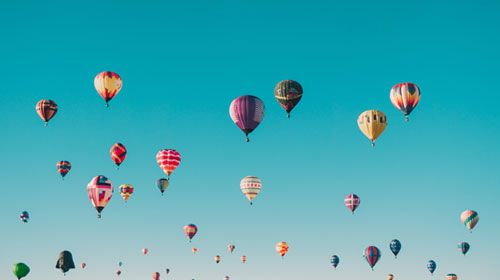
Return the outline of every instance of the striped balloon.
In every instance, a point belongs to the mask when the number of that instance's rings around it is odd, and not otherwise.
[[[281,241],[283,242],[278,242],[275,247],[276,251],[280,254],[280,256],[284,257],[287,253],[289,249],[287,242]]]
[[[20,215],[20,219],[25,223],[27,223],[30,217],[29,218],[29,213],[27,211],[23,211]]]
[[[250,205],[252,205],[253,201],[257,195],[258,195],[261,190],[262,184],[262,182],[258,177],[254,176],[245,176],[240,182],[240,188],[242,192],[247,198],[250,202]]]
[[[127,153],[127,151],[124,145],[120,143],[117,143],[113,145],[110,150],[110,154],[111,158],[115,164],[119,167],[124,160],[125,160]]]
[[[221,259],[222,258],[218,255],[217,254],[214,258],[214,259],[217,264],[220,263]]]
[[[409,120],[409,115],[418,104],[421,96],[419,87],[413,83],[406,82],[404,83],[397,84],[392,87],[390,94],[390,99],[393,105],[404,114],[406,122]]]
[[[397,256],[400,251],[402,246],[400,241],[396,239],[395,239],[390,242],[390,248],[396,259],[397,257]]]
[[[477,212],[472,210],[465,210],[461,215],[461,222],[465,225],[468,230],[473,231],[471,230],[475,227],[479,220],[479,217]]]
[[[57,105],[54,101],[46,99],[42,100],[40,100],[36,105],[36,111],[40,118],[45,122],[45,126],[47,126],[49,121],[55,116],[58,110],[58,106]]]
[[[463,255],[466,255],[470,248],[470,244],[466,242],[461,242],[458,246],[459,249]]]
[[[302,98],[303,92],[302,86],[297,82],[292,80],[285,80],[280,82],[276,85],[274,90],[275,98],[287,113],[290,118],[290,113],[293,109],[299,102]]]
[[[68,161],[59,161],[58,163],[57,161],[56,167],[59,173],[62,177],[64,180],[64,177],[68,174],[71,169],[71,163]]]
[[[355,194],[351,194],[347,195],[344,201],[346,207],[354,214],[354,211],[359,207],[360,203],[360,198]]]
[[[447,274],[445,279],[448,280],[457,280],[458,278],[459,277],[455,274]]]
[[[106,103],[106,107],[109,107],[109,102],[118,94],[122,87],[122,80],[120,76],[116,73],[109,71],[105,71],[96,75],[94,81],[94,85],[99,95],[104,99]]]
[[[228,251],[231,253],[234,251],[235,247],[235,245],[229,244],[227,247]]]
[[[387,125],[387,119],[386,115],[382,112],[377,110],[367,110],[360,114],[357,122],[358,126],[361,131],[371,142],[372,146],[375,146],[375,141],[382,133],[385,129]]]
[[[241,260],[243,264],[245,264],[247,260],[247,258],[244,254],[242,257],[241,255]]]
[[[125,201],[126,203],[134,191],[134,189],[132,185],[128,184],[123,184],[119,186],[120,194]]]
[[[181,156],[176,150],[172,149],[163,149],[158,152],[156,156],[156,159],[159,166],[165,173],[168,178],[172,173],[176,168],[177,168],[181,161]]]
[[[111,199],[113,191],[113,187],[111,181],[105,176],[100,175],[95,177],[87,184],[87,190],[88,196],[92,204],[98,212],[98,218],[101,218],[101,212]]]
[[[432,260],[429,260],[427,264],[427,268],[431,274],[432,276],[435,270],[436,270],[437,266],[436,262]]]
[[[192,239],[196,234],[198,230],[197,226],[193,224],[189,224],[183,227],[185,228],[183,228],[185,235],[188,237],[190,242],[191,242]]]
[[[152,278],[153,276],[153,280],[160,280],[160,273],[158,272],[154,272]]]
[[[265,109],[263,101],[257,97],[249,95],[244,95],[246,96],[241,96],[233,100],[230,105],[229,112],[231,118],[236,125],[245,133],[246,137],[246,141],[249,142],[248,134],[255,130],[260,123],[263,119]]]
[[[157,187],[160,191],[162,195],[162,197],[165,191],[169,185],[169,180],[165,178],[162,178],[157,180]]]
[[[380,251],[377,247],[373,246],[370,246],[366,248],[364,252],[364,256],[366,260],[370,266],[372,270],[381,257],[381,255]]]
[[[333,255],[330,260],[330,262],[335,269],[338,266],[340,259],[337,255]]]

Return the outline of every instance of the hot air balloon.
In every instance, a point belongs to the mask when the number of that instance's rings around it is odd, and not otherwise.
[[[46,99],[42,100],[40,100],[36,105],[36,111],[40,118],[45,122],[45,126],[47,126],[49,121],[55,116],[58,110],[58,106],[57,105],[54,101]]]
[[[170,149],[163,149],[158,152],[156,156],[157,162],[160,167],[165,173],[168,178],[172,173],[176,168],[177,168],[181,161],[181,156],[176,150]]]
[[[75,267],[73,260],[72,255],[69,251],[62,251],[59,255],[55,268],[60,269],[64,274],[71,269],[74,269]]]
[[[394,278],[393,274],[388,274],[388,278],[386,279],[390,280],[393,280]]]
[[[448,280],[457,280],[458,278],[456,274],[447,274],[445,279]]]
[[[395,239],[390,242],[390,248],[396,259],[398,254],[401,249],[401,242],[399,240]]]
[[[81,263],[80,267],[83,269],[85,269],[86,265],[86,263]]]
[[[162,195],[162,197],[165,191],[169,185],[169,180],[165,178],[162,178],[157,180],[157,186],[160,191]]]
[[[274,90],[275,98],[287,113],[290,119],[290,113],[293,109],[299,102],[302,98],[303,92],[302,86],[297,82],[292,80],[285,80],[280,82],[276,85]]]
[[[144,255],[148,254],[149,250],[147,248],[143,248],[142,251],[143,255]]]
[[[185,235],[188,237],[190,242],[191,242],[192,239],[196,234],[198,230],[197,226],[193,224],[189,224],[183,227],[185,228],[183,228]]]
[[[217,264],[221,261],[221,257],[218,255],[217,254],[214,258],[214,259]]]
[[[436,262],[432,260],[429,260],[427,264],[427,268],[431,274],[432,276],[435,270],[436,270],[437,266]]]
[[[124,145],[120,143],[117,143],[113,145],[110,150],[110,154],[111,158],[113,161],[117,166],[118,169],[121,164],[122,164],[126,157],[127,153],[127,151]]]
[[[224,279],[225,280],[229,280],[231,278],[229,276],[225,276]]]
[[[153,280],[160,280],[160,273],[158,272],[154,272],[153,275]]]
[[[250,205],[252,205],[255,198],[259,193],[261,190],[262,182],[258,177],[252,176],[245,176],[240,182],[240,188],[242,192],[247,198],[250,202]]]
[[[345,206],[354,214],[354,212],[358,207],[360,204],[360,198],[355,194],[351,194],[347,195],[344,201]]]
[[[30,271],[30,269],[26,264],[22,263],[16,263],[13,267],[13,272],[15,276],[16,276],[18,280],[28,275]]]
[[[244,254],[242,257],[241,255],[241,260],[243,264],[245,264],[247,260],[247,258]]]
[[[370,246],[366,248],[364,252],[364,256],[366,260],[370,266],[373,271],[373,268],[379,260],[381,256],[380,250],[376,247],[374,246]]]
[[[58,163],[57,161],[56,167],[58,171],[62,177],[64,180],[64,178],[71,169],[71,163],[68,161],[59,161]]]
[[[29,213],[27,211],[23,211],[20,215],[20,219],[25,223],[27,223],[28,222],[30,217],[29,218]]]
[[[193,247],[192,249],[192,253],[195,254],[198,252],[198,248]]]
[[[465,210],[461,215],[461,222],[465,225],[468,230],[472,232],[472,229],[475,227],[479,220],[479,217],[477,212],[472,210]]]
[[[121,262],[120,260],[118,264],[119,266],[120,268],[123,264],[122,260]]]
[[[87,190],[88,196],[92,204],[96,209],[98,213],[98,218],[101,218],[101,213],[104,208],[110,200],[113,192],[113,187],[111,181],[105,176],[100,175],[95,177],[88,183]]]
[[[375,141],[383,132],[387,125],[387,119],[386,115],[382,112],[377,110],[367,110],[359,115],[358,120],[358,124],[359,128],[364,135],[370,140],[373,146],[375,145]]]
[[[413,83],[406,82],[404,83],[397,84],[392,87],[390,94],[390,99],[392,103],[397,109],[403,113],[405,117],[405,121],[409,121],[409,115],[419,102],[421,94],[420,95],[420,90],[417,85]]]
[[[249,95],[244,95],[246,96],[241,96],[233,100],[230,105],[229,112],[231,118],[236,125],[244,132],[246,137],[246,141],[249,142],[249,134],[256,129],[263,119],[264,115],[265,108],[264,104],[261,99],[257,97]]]
[[[464,256],[465,256],[468,251],[469,251],[470,247],[469,243],[465,242],[461,242],[458,246],[459,249]]]
[[[121,274],[121,270],[117,270],[116,273],[117,276],[120,276]]]
[[[280,256],[284,257],[287,253],[289,249],[289,247],[287,243],[283,241],[282,242],[278,242],[275,247],[276,251],[280,254]]]
[[[132,194],[133,194],[134,190],[133,186],[129,184],[123,184],[119,186],[120,194],[125,201],[126,203]]]
[[[168,267],[166,270],[166,274],[169,274],[170,270]]]
[[[231,253],[234,251],[235,247],[235,245],[229,244],[227,247],[228,251]]]
[[[338,265],[340,260],[338,256],[337,255],[333,255],[330,260],[331,263],[334,268],[336,268]]]
[[[105,71],[100,73],[96,76],[94,80],[94,84],[95,88],[100,96],[104,99],[106,103],[106,107],[109,107],[109,102],[118,94],[122,87],[122,80],[120,76],[116,73],[109,71]]]

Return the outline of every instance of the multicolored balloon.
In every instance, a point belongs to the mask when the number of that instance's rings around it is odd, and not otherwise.
[[[452,273],[453,274],[447,274],[445,279],[448,280],[457,280],[458,278],[458,276],[457,275]]]
[[[18,280],[23,278],[27,276],[29,274],[30,270],[30,269],[26,264],[22,263],[15,263],[13,267],[13,273],[17,278]]]
[[[344,200],[344,202],[345,206],[350,210],[353,215],[355,211],[359,206],[360,204],[360,198],[355,194],[348,194]]]
[[[235,245],[229,244],[227,247],[228,250],[231,254],[235,249]]]
[[[471,210],[468,209],[461,214],[461,222],[465,225],[468,230],[472,232],[472,230],[477,224],[479,220],[478,212]]]
[[[106,103],[106,107],[109,107],[109,102],[118,94],[122,87],[122,80],[120,76],[116,73],[109,71],[105,71],[96,75],[94,80],[94,84],[95,88],[100,96],[104,99]]]
[[[377,110],[367,110],[359,115],[358,120],[358,126],[361,131],[371,142],[373,147],[375,145],[375,141],[382,133],[385,129],[387,125],[387,119],[386,115],[382,112]]]
[[[147,255],[149,253],[149,249],[147,248],[143,248],[142,251],[143,255]]]
[[[188,237],[190,242],[191,242],[192,239],[196,234],[198,230],[197,226],[193,224],[189,224],[183,227],[185,228],[183,228],[185,235]]]
[[[293,109],[299,102],[302,98],[303,92],[302,86],[297,82],[292,80],[283,80],[276,85],[274,90],[275,98],[287,113],[290,119],[290,113]]]
[[[233,100],[230,105],[229,112],[230,116],[233,121],[244,133],[246,137],[246,141],[249,142],[249,134],[256,129],[263,119],[264,115],[265,107],[263,101],[257,97],[249,95],[244,95],[246,96],[241,96]]]
[[[421,96],[419,87],[413,83],[406,82],[404,83],[397,84],[392,87],[390,94],[390,99],[392,103],[397,109],[403,113],[405,117],[405,121],[409,121],[409,115],[418,104]]]
[[[461,242],[458,246],[459,249],[464,256],[466,255],[470,248],[470,244],[466,242]]]
[[[163,197],[164,192],[165,192],[169,185],[169,179],[163,178],[157,180],[157,187],[160,191]]]
[[[85,269],[86,267],[86,263],[81,263],[80,265],[81,269]]]
[[[65,273],[69,271],[71,269],[75,269],[75,266],[72,255],[69,251],[62,251],[59,255],[58,259],[56,263],[56,268],[61,270],[65,276]]]
[[[214,259],[217,264],[220,263],[221,259],[222,258],[218,255],[217,254],[214,258]]]
[[[399,240],[395,239],[390,242],[390,249],[396,258],[401,249],[401,242]]]
[[[153,280],[160,280],[160,273],[158,272],[154,272],[152,278],[153,276]]]
[[[247,258],[244,254],[242,257],[241,255],[241,260],[243,264],[245,264],[247,260]]]
[[[435,261],[431,260],[429,260],[427,264],[427,268],[431,274],[432,276],[435,271],[437,267],[437,265]]]
[[[133,193],[134,192],[134,188],[132,185],[128,184],[123,184],[119,186],[120,194],[125,201],[126,203],[130,197]]]
[[[68,174],[72,167],[70,162],[68,161],[59,161],[58,163],[57,161],[56,167],[59,173],[62,177],[64,180],[64,177]]]
[[[25,223],[27,223],[28,222],[30,217],[28,212],[27,211],[23,211],[20,215],[20,219]]]
[[[388,274],[388,278],[386,279],[391,280],[395,279],[394,278],[394,275],[392,274]]]
[[[101,212],[109,202],[112,196],[113,192],[113,187],[111,181],[106,177],[102,175],[94,176],[87,186],[87,190],[88,196],[92,204],[96,209],[98,214],[98,218],[101,218]]]
[[[39,101],[36,105],[36,111],[40,118],[45,122],[45,126],[47,126],[49,121],[55,116],[58,110],[58,106],[57,105],[54,101],[46,99],[44,99]]]
[[[335,269],[338,266],[340,259],[337,255],[333,255],[330,260],[330,262]]]
[[[366,248],[364,252],[364,256],[366,260],[370,266],[372,270],[381,257],[381,253],[379,249],[377,247],[373,246],[370,246]]]
[[[198,252],[198,248],[193,247],[192,249],[192,253],[195,254]]]
[[[181,161],[181,156],[176,150],[172,149],[163,149],[158,152],[156,156],[157,162],[160,168],[164,171],[168,178],[172,173],[179,165]]]
[[[284,257],[287,253],[289,249],[287,242],[283,241],[279,242],[278,242],[275,247],[276,251],[278,252],[281,257]]]
[[[118,168],[122,164],[125,159],[127,154],[127,150],[125,146],[123,144],[119,143],[115,143],[111,148],[110,150],[110,154],[111,158]]]
[[[260,193],[262,185],[262,182],[258,177],[254,176],[245,176],[240,182],[240,188],[242,192],[247,198],[250,201],[250,205],[252,205],[254,200],[256,196]]]

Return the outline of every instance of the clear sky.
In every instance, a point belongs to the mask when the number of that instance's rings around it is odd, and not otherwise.
[[[171,268],[168,279],[214,280],[228,275],[235,280],[349,279],[385,279],[388,272],[403,280],[431,279],[425,264],[431,258],[439,264],[434,279],[444,279],[445,274],[454,272],[463,280],[496,279],[500,272],[496,256],[500,250],[499,173],[500,99],[497,85],[500,61],[500,2],[491,0],[353,1],[246,0],[230,1],[27,1],[3,1],[0,5],[0,93],[2,100],[0,151],[2,162],[0,170],[0,279],[14,279],[10,269],[15,262],[26,262],[32,270],[27,279],[113,279],[119,261],[123,261],[121,280],[151,279],[151,273]],[[246,144],[243,133],[232,123],[227,110],[232,99],[245,93],[259,96],[267,106],[265,118]],[[405,81],[418,83],[423,97],[408,123],[389,101],[390,86]],[[385,111],[390,123],[374,149],[357,128],[356,119],[362,111],[373,108]],[[106,175],[115,185],[114,195],[99,221],[85,191],[92,176]],[[183,157],[164,198],[155,187],[155,180],[164,176],[156,164],[155,153],[162,148],[176,148]],[[289,119],[273,97],[274,84],[286,78],[300,81],[305,95]],[[93,87],[94,75],[107,69],[121,74],[125,86],[107,110]],[[262,191],[251,207],[239,190],[239,180],[246,175],[257,175],[264,181]],[[46,98],[57,101],[60,110],[46,129],[34,110],[36,101]],[[77,263],[86,262],[88,268],[70,271],[65,278],[54,266],[59,251],[71,250]],[[118,172],[109,156],[109,149],[114,142],[124,142],[129,154]],[[459,214],[467,208],[478,210],[481,220],[471,235],[460,222]],[[373,273],[361,255],[365,247],[373,244],[381,249],[382,256]],[[361,205],[353,217],[342,202],[349,192],[361,196]],[[63,182],[54,167],[58,160],[69,160],[74,167]],[[125,182],[135,186],[135,193],[125,205],[116,188]],[[198,234],[190,245],[181,229],[190,222],[199,226]],[[274,250],[275,242],[287,240],[291,249],[283,261]],[[397,260],[389,253],[389,241],[397,237],[404,246]],[[471,243],[470,253],[464,258],[456,247],[461,240]],[[332,270],[328,258],[335,253],[341,257],[337,271]],[[30,211],[31,221],[24,225],[18,218],[22,210]],[[237,245],[232,256],[225,250],[228,243]],[[239,263],[242,253],[249,257],[246,265]],[[213,256],[220,254],[223,261],[216,266]],[[147,257],[140,254],[143,247],[150,248]],[[193,245],[199,248],[197,256],[190,253]]]

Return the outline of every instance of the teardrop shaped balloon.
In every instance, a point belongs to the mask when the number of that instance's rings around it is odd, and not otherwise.
[[[196,234],[198,230],[197,226],[193,224],[189,224],[183,227],[185,228],[183,228],[185,235],[188,237],[190,242],[191,242],[192,239]]]
[[[226,276],[222,279],[226,280],[230,280],[230,277],[228,276]]]
[[[30,269],[26,264],[22,263],[16,263],[13,268],[13,273],[17,278],[18,280],[23,278],[27,276],[29,274],[30,270]]]
[[[143,248],[142,251],[143,255],[147,255],[149,251],[148,248]]]
[[[345,206],[350,210],[353,215],[355,211],[359,206],[360,204],[360,198],[355,194],[348,194],[344,200],[344,202]]]
[[[116,273],[117,276],[120,276],[121,274],[121,270],[117,270]]]
[[[84,269],[86,268],[86,263],[81,263],[80,266],[83,270]]]
[[[172,149],[163,149],[158,152],[156,156],[157,162],[160,168],[164,171],[168,178],[172,173],[179,165],[181,161],[181,156],[176,150]]]
[[[276,251],[278,252],[280,256],[284,257],[287,253],[289,249],[287,242],[283,241],[282,242],[278,242],[275,247]]]
[[[427,264],[427,268],[431,274],[432,276],[435,271],[437,267],[437,265],[435,261],[431,260],[429,260]]]
[[[120,268],[123,264],[122,260],[121,262],[120,260],[118,264],[119,266]]]
[[[214,259],[217,264],[221,261],[221,257],[218,255],[217,254],[214,258]]]
[[[119,186],[120,194],[125,201],[126,203],[130,197],[133,193],[134,192],[134,188],[132,185],[128,184],[123,184]]]
[[[264,115],[265,107],[263,101],[257,97],[250,95],[245,95],[237,98],[232,101],[230,105],[229,112],[231,118],[236,125],[242,130],[246,137],[246,141],[249,142],[249,134],[256,129],[263,119]]]
[[[113,145],[110,150],[110,154],[111,158],[113,161],[117,166],[118,167],[122,164],[125,159],[127,154],[127,150],[125,146],[124,145],[120,143],[117,143]]]
[[[473,231],[472,230],[477,224],[479,220],[478,212],[471,210],[468,209],[461,214],[461,221],[466,227],[469,231]]]
[[[55,116],[58,110],[58,106],[57,105],[54,101],[46,99],[44,99],[39,101],[36,105],[36,111],[40,118],[45,122],[45,126],[47,126],[49,121]]]
[[[27,211],[23,211],[20,215],[20,219],[25,223],[27,223],[28,222],[30,217],[28,212]]]
[[[390,99],[393,105],[400,111],[404,114],[406,122],[409,120],[409,115],[418,104],[421,96],[419,87],[413,83],[406,82],[404,83],[397,84],[393,86],[390,92]]]
[[[340,259],[337,255],[333,255],[330,260],[330,262],[335,269],[338,266]]]
[[[64,180],[64,177],[68,174],[72,167],[70,162],[68,161],[59,161],[56,165],[56,167],[59,173],[62,177]]]
[[[380,250],[376,247],[374,246],[370,246],[366,248],[364,252],[364,256],[366,260],[370,266],[373,271],[373,268],[379,260],[381,256]]]
[[[247,258],[244,254],[242,257],[241,255],[241,260],[243,264],[245,264],[247,260]]]
[[[160,191],[163,197],[164,192],[165,192],[169,185],[169,180],[165,178],[162,178],[157,180],[157,187]]]
[[[470,244],[466,242],[461,242],[458,246],[459,249],[464,256],[466,255],[470,248]]]
[[[445,279],[448,280],[457,280],[458,278],[458,276],[457,275],[452,273],[453,274],[447,274]]]
[[[274,90],[275,98],[287,113],[290,118],[290,113],[293,109],[299,102],[302,98],[303,92],[302,86],[297,82],[292,80],[285,80],[280,82],[276,85]]]
[[[399,240],[395,239],[390,242],[390,249],[396,258],[401,249],[401,242]]]
[[[103,98],[106,103],[106,107],[109,107],[109,103],[120,91],[122,87],[122,80],[120,76],[116,73],[109,71],[105,71],[96,75],[94,81],[94,85],[99,95]]]
[[[195,254],[198,252],[198,248],[193,247],[192,249],[192,253]]]
[[[375,145],[375,141],[382,133],[385,129],[387,125],[387,119],[386,115],[382,112],[377,110],[367,110],[359,115],[358,120],[358,126],[361,131],[371,142],[373,147]]]
[[[160,273],[158,272],[154,272],[152,278],[153,276],[153,280],[160,280]]]
[[[233,252],[235,248],[235,245],[229,244],[227,247],[227,248],[230,253],[234,253]]]
[[[252,205],[254,200],[256,196],[260,193],[262,185],[262,182],[258,177],[254,176],[245,176],[240,182],[240,188],[242,192],[247,198],[250,201],[250,205]]]
[[[98,218],[101,218],[101,213],[110,200],[112,196],[113,191],[113,187],[111,181],[106,177],[102,175],[93,177],[87,186],[87,190],[88,196],[92,204],[98,212]]]

